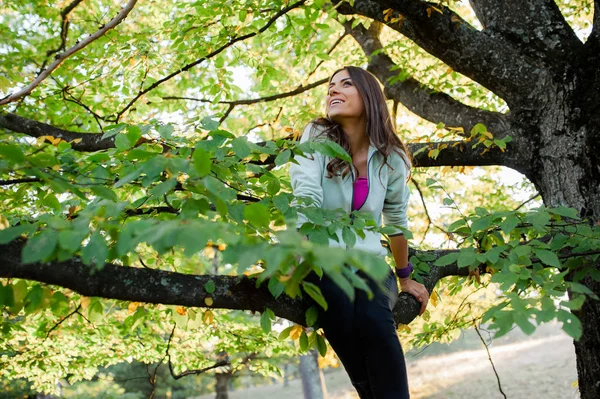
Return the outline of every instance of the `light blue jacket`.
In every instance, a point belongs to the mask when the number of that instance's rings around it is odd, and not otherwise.
[[[359,211],[370,211],[378,226],[382,226],[382,215],[385,226],[393,226],[394,230],[389,234],[390,236],[402,234],[402,230],[395,226],[407,227],[407,206],[410,193],[407,184],[409,171],[401,155],[393,151],[388,157],[388,165],[380,166],[384,163],[383,156],[371,143],[368,152],[367,164],[369,187],[368,196]],[[338,175],[328,179],[326,167],[331,158],[320,153],[316,152],[308,157],[295,156],[299,164],[291,164],[290,169],[291,182],[294,195],[299,198],[306,197],[312,200],[314,206],[324,209],[342,209],[347,212],[351,212],[353,192],[354,170],[344,178]],[[366,235],[364,239],[357,236],[354,248],[381,255],[386,257],[388,251],[381,245],[381,234],[371,231],[365,231]],[[313,130],[310,123],[305,129],[300,142],[316,139],[311,134],[311,130],[317,132],[322,129],[319,125]],[[339,242],[329,238],[329,246],[334,247],[345,247],[341,229],[336,232]],[[297,227],[301,227],[308,219],[299,207]]]

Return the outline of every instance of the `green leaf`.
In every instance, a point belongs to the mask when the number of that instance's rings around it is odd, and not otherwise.
[[[104,186],[96,185],[90,187],[91,191],[98,196],[103,198],[114,202],[118,202],[118,199],[116,193],[110,189]]]
[[[23,234],[28,233],[35,231],[35,226],[28,224],[23,224],[16,226],[10,227],[6,229],[0,230],[0,244],[5,244],[10,242],[18,237]]]
[[[305,331],[302,331],[299,341],[299,346],[301,351],[304,352],[308,349],[308,337]]]
[[[319,315],[318,310],[315,306],[310,306],[307,310],[305,314],[307,326],[313,326],[316,322],[318,318]]]
[[[476,256],[474,250],[469,248],[465,250],[461,250],[457,262],[459,268],[470,266],[474,264],[477,261]]]
[[[25,305],[25,309],[24,309],[26,313],[31,313],[36,311],[40,306],[42,302],[44,295],[44,289],[38,284],[34,284],[31,288],[24,300]]]
[[[262,313],[261,318],[261,327],[264,333],[266,334],[270,333],[271,329],[271,320],[268,313],[266,311]]]
[[[579,340],[582,335],[582,326],[580,320],[572,313],[561,309],[557,313],[557,319],[563,323],[563,330],[575,340]]]
[[[244,217],[254,226],[260,228],[268,228],[270,221],[270,215],[268,209],[265,205],[258,203],[253,203],[245,207],[244,212]]]
[[[471,137],[487,132],[487,129],[485,125],[481,123],[477,123],[471,130],[470,133]]]
[[[285,289],[285,285],[282,283],[276,278],[270,278],[268,282],[268,288],[273,297],[277,299],[283,293]]]
[[[200,177],[204,177],[210,173],[212,165],[212,160],[209,153],[207,152],[198,145],[196,145],[192,158],[193,160],[193,165]]]
[[[489,229],[493,218],[490,214],[490,216],[485,216],[474,221],[473,222],[471,226],[471,230],[474,232],[479,231],[483,231]]]
[[[210,131],[212,131],[216,130],[219,126],[219,124],[220,124],[218,120],[213,119],[213,116],[205,116],[201,121],[200,123],[203,129]]]
[[[49,260],[54,252],[58,242],[58,236],[55,231],[45,230],[40,233],[30,238],[23,249],[22,254],[22,262],[25,264]]]
[[[521,329],[525,334],[530,335],[534,332],[536,328],[528,319],[527,315],[521,312],[517,311],[516,310],[513,314],[514,320],[516,323]]]
[[[294,328],[294,325],[290,326],[281,331],[278,337],[278,340],[284,340],[288,338],[292,329]]]
[[[275,159],[275,165],[280,166],[288,162],[291,156],[291,150],[287,149],[286,149],[278,155]]]
[[[251,154],[251,150],[246,139],[242,137],[235,138],[237,139],[232,140],[231,144],[235,154],[241,159],[245,158],[249,155]]]
[[[552,213],[553,214],[558,215],[569,218],[579,220],[580,218],[577,210],[573,208],[569,208],[562,206],[555,208],[547,208],[548,212]]]
[[[18,146],[10,144],[0,144],[0,156],[12,162],[17,164],[24,163],[26,159],[24,154]]]
[[[539,258],[541,262],[550,266],[558,267],[562,266],[561,265],[560,261],[556,254],[550,251],[542,249],[536,248],[535,247],[534,252],[537,258]]]
[[[0,283],[0,307],[13,307],[14,305],[14,299],[13,288],[11,284],[9,284],[5,286]]]
[[[108,248],[104,238],[97,230],[92,235],[89,242],[87,244],[82,250],[82,254],[81,258],[83,263],[87,265],[95,264],[99,268],[103,267],[108,256]]]
[[[520,222],[520,220],[517,216],[513,215],[508,215],[499,225],[502,231],[506,234],[508,234],[514,230]]]
[[[351,248],[356,244],[356,236],[352,229],[348,227],[344,227],[342,230],[342,237],[346,245]]]
[[[124,123],[119,123],[121,124],[107,126],[104,130],[104,135],[100,138],[103,140],[114,136],[121,132],[128,125]]]
[[[209,294],[212,294],[215,290],[216,287],[214,282],[213,280],[209,280],[204,286],[204,290]]]
[[[171,178],[153,187],[149,191],[150,194],[156,197],[162,197],[167,193],[177,186],[177,181],[175,178]]]
[[[327,344],[325,340],[321,335],[317,333],[316,337],[316,341],[317,347],[319,354],[323,357],[326,355],[327,351]]]
[[[460,252],[452,252],[437,259],[434,263],[435,266],[445,266],[453,263],[457,261],[460,255]]]
[[[165,125],[161,125],[157,127],[157,130],[161,137],[165,139],[170,139],[174,130],[173,126],[169,124]]]
[[[87,229],[74,229],[72,230],[63,230],[58,233],[58,239],[59,247],[71,253],[73,253],[79,249],[83,240],[89,232]]]
[[[314,284],[309,282],[303,281],[302,286],[305,292],[318,304],[325,310],[327,310],[328,306],[319,287]]]

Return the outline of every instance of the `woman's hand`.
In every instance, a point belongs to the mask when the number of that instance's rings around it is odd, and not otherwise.
[[[402,292],[406,292],[414,296],[421,304],[419,316],[423,314],[427,306],[429,298],[429,294],[427,290],[424,285],[413,280],[409,278],[400,278],[400,284]]]

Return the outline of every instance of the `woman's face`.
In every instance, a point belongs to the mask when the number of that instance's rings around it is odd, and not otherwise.
[[[326,112],[329,118],[339,123],[345,119],[357,119],[364,118],[365,114],[365,109],[363,101],[347,70],[342,70],[334,75],[330,82],[328,93],[326,100]]]

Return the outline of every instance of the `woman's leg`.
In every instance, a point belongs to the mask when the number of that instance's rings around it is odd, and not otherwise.
[[[329,278],[325,274],[320,280],[316,274],[312,273],[305,279],[319,286],[324,297],[328,304],[327,312],[320,308],[318,324],[323,329],[327,339],[344,366],[352,382],[361,394],[361,398],[372,398],[365,393],[370,391],[368,387],[368,374],[364,360],[363,352],[360,348],[360,343],[358,339],[358,329],[355,323],[355,305],[341,289]]]
[[[396,278],[391,272],[384,282],[383,290],[374,281],[367,279],[374,294],[373,300],[368,300],[367,294],[363,291],[357,291],[355,303],[355,322],[359,327],[360,344],[362,349],[367,371],[369,384],[373,397],[379,399],[409,399],[409,394],[406,367],[403,352],[396,332],[396,328],[391,309],[397,298],[398,292]],[[362,272],[361,277],[365,278]]]

